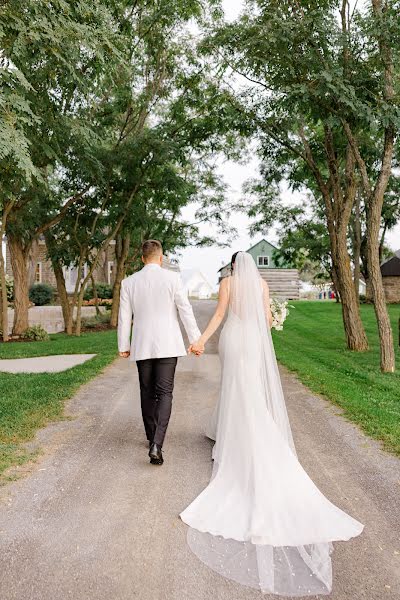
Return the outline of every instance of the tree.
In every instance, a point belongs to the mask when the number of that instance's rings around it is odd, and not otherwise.
[[[399,113],[393,82],[395,59],[399,52],[399,22],[394,1],[372,0],[364,10],[350,9],[349,1],[283,2],[254,0],[247,3],[246,12],[238,21],[220,28],[209,42],[210,50],[217,48],[222,65],[246,78],[251,88],[244,91],[238,101],[239,108],[253,119],[263,148],[271,148],[276,152],[284,150],[289,158],[302,161],[313,179],[324,202],[326,220],[330,238],[332,258],[340,292],[348,347],[355,350],[367,349],[367,341],[360,317],[347,245],[349,222],[360,181],[367,205],[368,271],[372,286],[381,347],[381,367],[383,371],[394,371],[394,354],[392,334],[385,304],[379,266],[379,231],[383,198],[391,173],[394,138],[399,125]],[[371,130],[381,158],[371,167],[368,159],[371,149],[365,143]]]
[[[3,209],[2,225],[7,236],[15,282],[15,307],[13,332],[20,335],[28,325],[28,291],[27,264],[34,241],[62,218],[70,205],[80,200],[88,190],[80,181],[62,206],[50,202],[49,181],[55,170],[63,167],[70,154],[79,146],[88,163],[92,157],[90,121],[88,117],[93,96],[100,74],[118,63],[122,70],[121,56],[115,42],[118,36],[106,1],[98,0],[77,3],[63,0],[52,0],[46,3],[14,0],[3,5],[0,15],[1,55],[4,78],[2,93],[0,137],[4,140],[4,148],[0,153],[1,174],[0,179],[0,199]]]
[[[101,88],[105,90],[104,97],[100,93],[91,112],[90,120],[96,144],[91,145],[90,162],[85,158],[79,145],[73,146],[61,169],[56,171],[49,187],[49,194],[56,204],[63,204],[79,182],[85,189],[85,202],[70,206],[64,216],[47,236],[49,253],[56,275],[68,332],[72,334],[73,308],[77,309],[75,333],[80,332],[80,311],[85,287],[111,240],[116,238],[118,259],[114,290],[113,324],[116,319],[118,288],[123,277],[131,243],[151,230],[157,232],[172,249],[183,245],[196,230],[180,221],[180,209],[195,198],[202,206],[209,205],[204,214],[222,222],[221,204],[223,197],[214,174],[215,168],[207,163],[206,154],[232,145],[235,136],[230,133],[229,114],[221,118],[216,111],[226,105],[232,114],[231,106],[209,76],[209,69],[196,59],[194,45],[181,29],[186,19],[197,15],[200,4],[176,2],[162,8],[138,4],[126,20],[123,12],[125,44],[129,58],[129,67],[108,85],[109,72],[105,72]],[[78,268],[78,277],[71,303],[67,296],[63,279],[63,268],[71,264]],[[79,108],[74,115],[83,119],[87,113],[85,106],[81,116]],[[202,199],[206,189],[213,194]]]

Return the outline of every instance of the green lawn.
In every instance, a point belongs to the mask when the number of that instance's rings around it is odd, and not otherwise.
[[[360,307],[371,347],[367,353],[356,353],[346,350],[339,304],[326,302],[305,302],[295,302],[282,332],[274,332],[274,342],[279,361],[297,374],[302,382],[315,392],[322,394],[343,408],[347,418],[359,424],[367,434],[383,441],[386,448],[400,455],[400,353],[397,346],[397,361],[398,369],[395,374],[381,374],[379,368],[379,349],[373,308],[367,304]],[[23,448],[23,442],[32,439],[37,429],[49,422],[62,418],[64,401],[73,395],[79,386],[95,376],[116,357],[116,331],[104,331],[83,334],[79,339],[61,334],[52,335],[50,341],[0,344],[0,358],[11,358],[70,353],[97,353],[96,357],[86,363],[64,372],[51,374],[12,374],[0,373],[0,474],[11,465],[23,463],[33,456]],[[389,306],[397,343],[400,306]]]
[[[21,464],[33,456],[23,448],[22,443],[32,439],[37,429],[49,422],[62,418],[64,401],[73,395],[79,386],[93,378],[117,356],[116,332],[112,330],[84,334],[79,338],[58,334],[52,335],[49,342],[23,342],[0,344],[0,358],[17,358],[56,354],[97,353],[96,357],[89,361],[64,372],[48,374],[14,374],[0,373],[0,474],[11,465]]]
[[[374,311],[372,305],[361,305],[361,313],[370,344],[370,350],[362,354],[346,350],[341,315],[341,307],[337,303],[300,301],[290,303],[295,306],[291,311],[283,330],[273,335],[277,357],[280,362],[298,375],[299,379],[313,391],[323,395],[344,409],[345,416],[359,425],[370,436],[383,441],[385,447],[400,456],[400,353],[398,345],[398,321],[400,314],[400,305],[390,305],[389,309],[392,321],[396,347],[397,371],[393,374],[381,374],[379,366],[379,348]]]

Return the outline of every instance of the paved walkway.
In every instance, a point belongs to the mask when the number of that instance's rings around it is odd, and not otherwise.
[[[7,359],[0,359],[0,372],[19,373],[33,373],[56,372],[61,372],[83,363],[93,358],[97,354],[70,354],[66,355],[54,355],[39,357]]]
[[[186,527],[176,516],[209,482],[211,444],[202,434],[209,414],[217,398],[219,381],[219,360],[214,353],[200,358],[181,358],[177,374],[174,408],[165,448],[165,464],[160,468],[149,465],[140,416],[137,380],[134,364],[120,358],[94,381],[84,386],[68,405],[68,413],[76,419],[55,424],[41,431],[36,442],[46,451],[28,476],[0,489],[0,600],[253,600],[262,598],[261,594],[224,579],[208,569],[191,553],[186,544]],[[310,475],[329,498],[366,524],[364,535],[347,543],[338,543],[333,556],[334,584],[333,600],[376,600],[400,598],[399,501],[400,461],[386,453],[338,415],[338,409],[311,394],[289,374],[283,372],[283,381],[299,456]],[[205,319],[212,305],[202,304],[200,320]]]

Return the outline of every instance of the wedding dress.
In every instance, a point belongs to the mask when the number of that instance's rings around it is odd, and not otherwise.
[[[230,282],[229,315],[220,336],[219,350],[222,366],[222,376],[220,398],[209,427],[208,435],[216,441],[213,451],[214,465],[210,483],[179,516],[189,526],[188,543],[193,552],[207,565],[225,577],[268,593],[290,596],[329,594],[332,587],[331,551],[333,541],[349,539],[362,533],[363,525],[334,505],[318,490],[297,459],[270,332],[266,320],[260,276],[251,255],[239,252]]]

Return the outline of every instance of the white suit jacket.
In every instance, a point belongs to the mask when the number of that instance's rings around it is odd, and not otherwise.
[[[196,323],[191,305],[185,292],[179,274],[162,268],[158,265],[152,263],[146,265],[139,271],[124,279],[121,284],[118,329],[118,347],[120,352],[130,351],[130,360],[134,361],[153,358],[159,358],[183,356],[187,354],[179,324],[177,310],[187,333],[190,343],[196,341],[201,335]],[[131,343],[132,315],[134,322]]]

